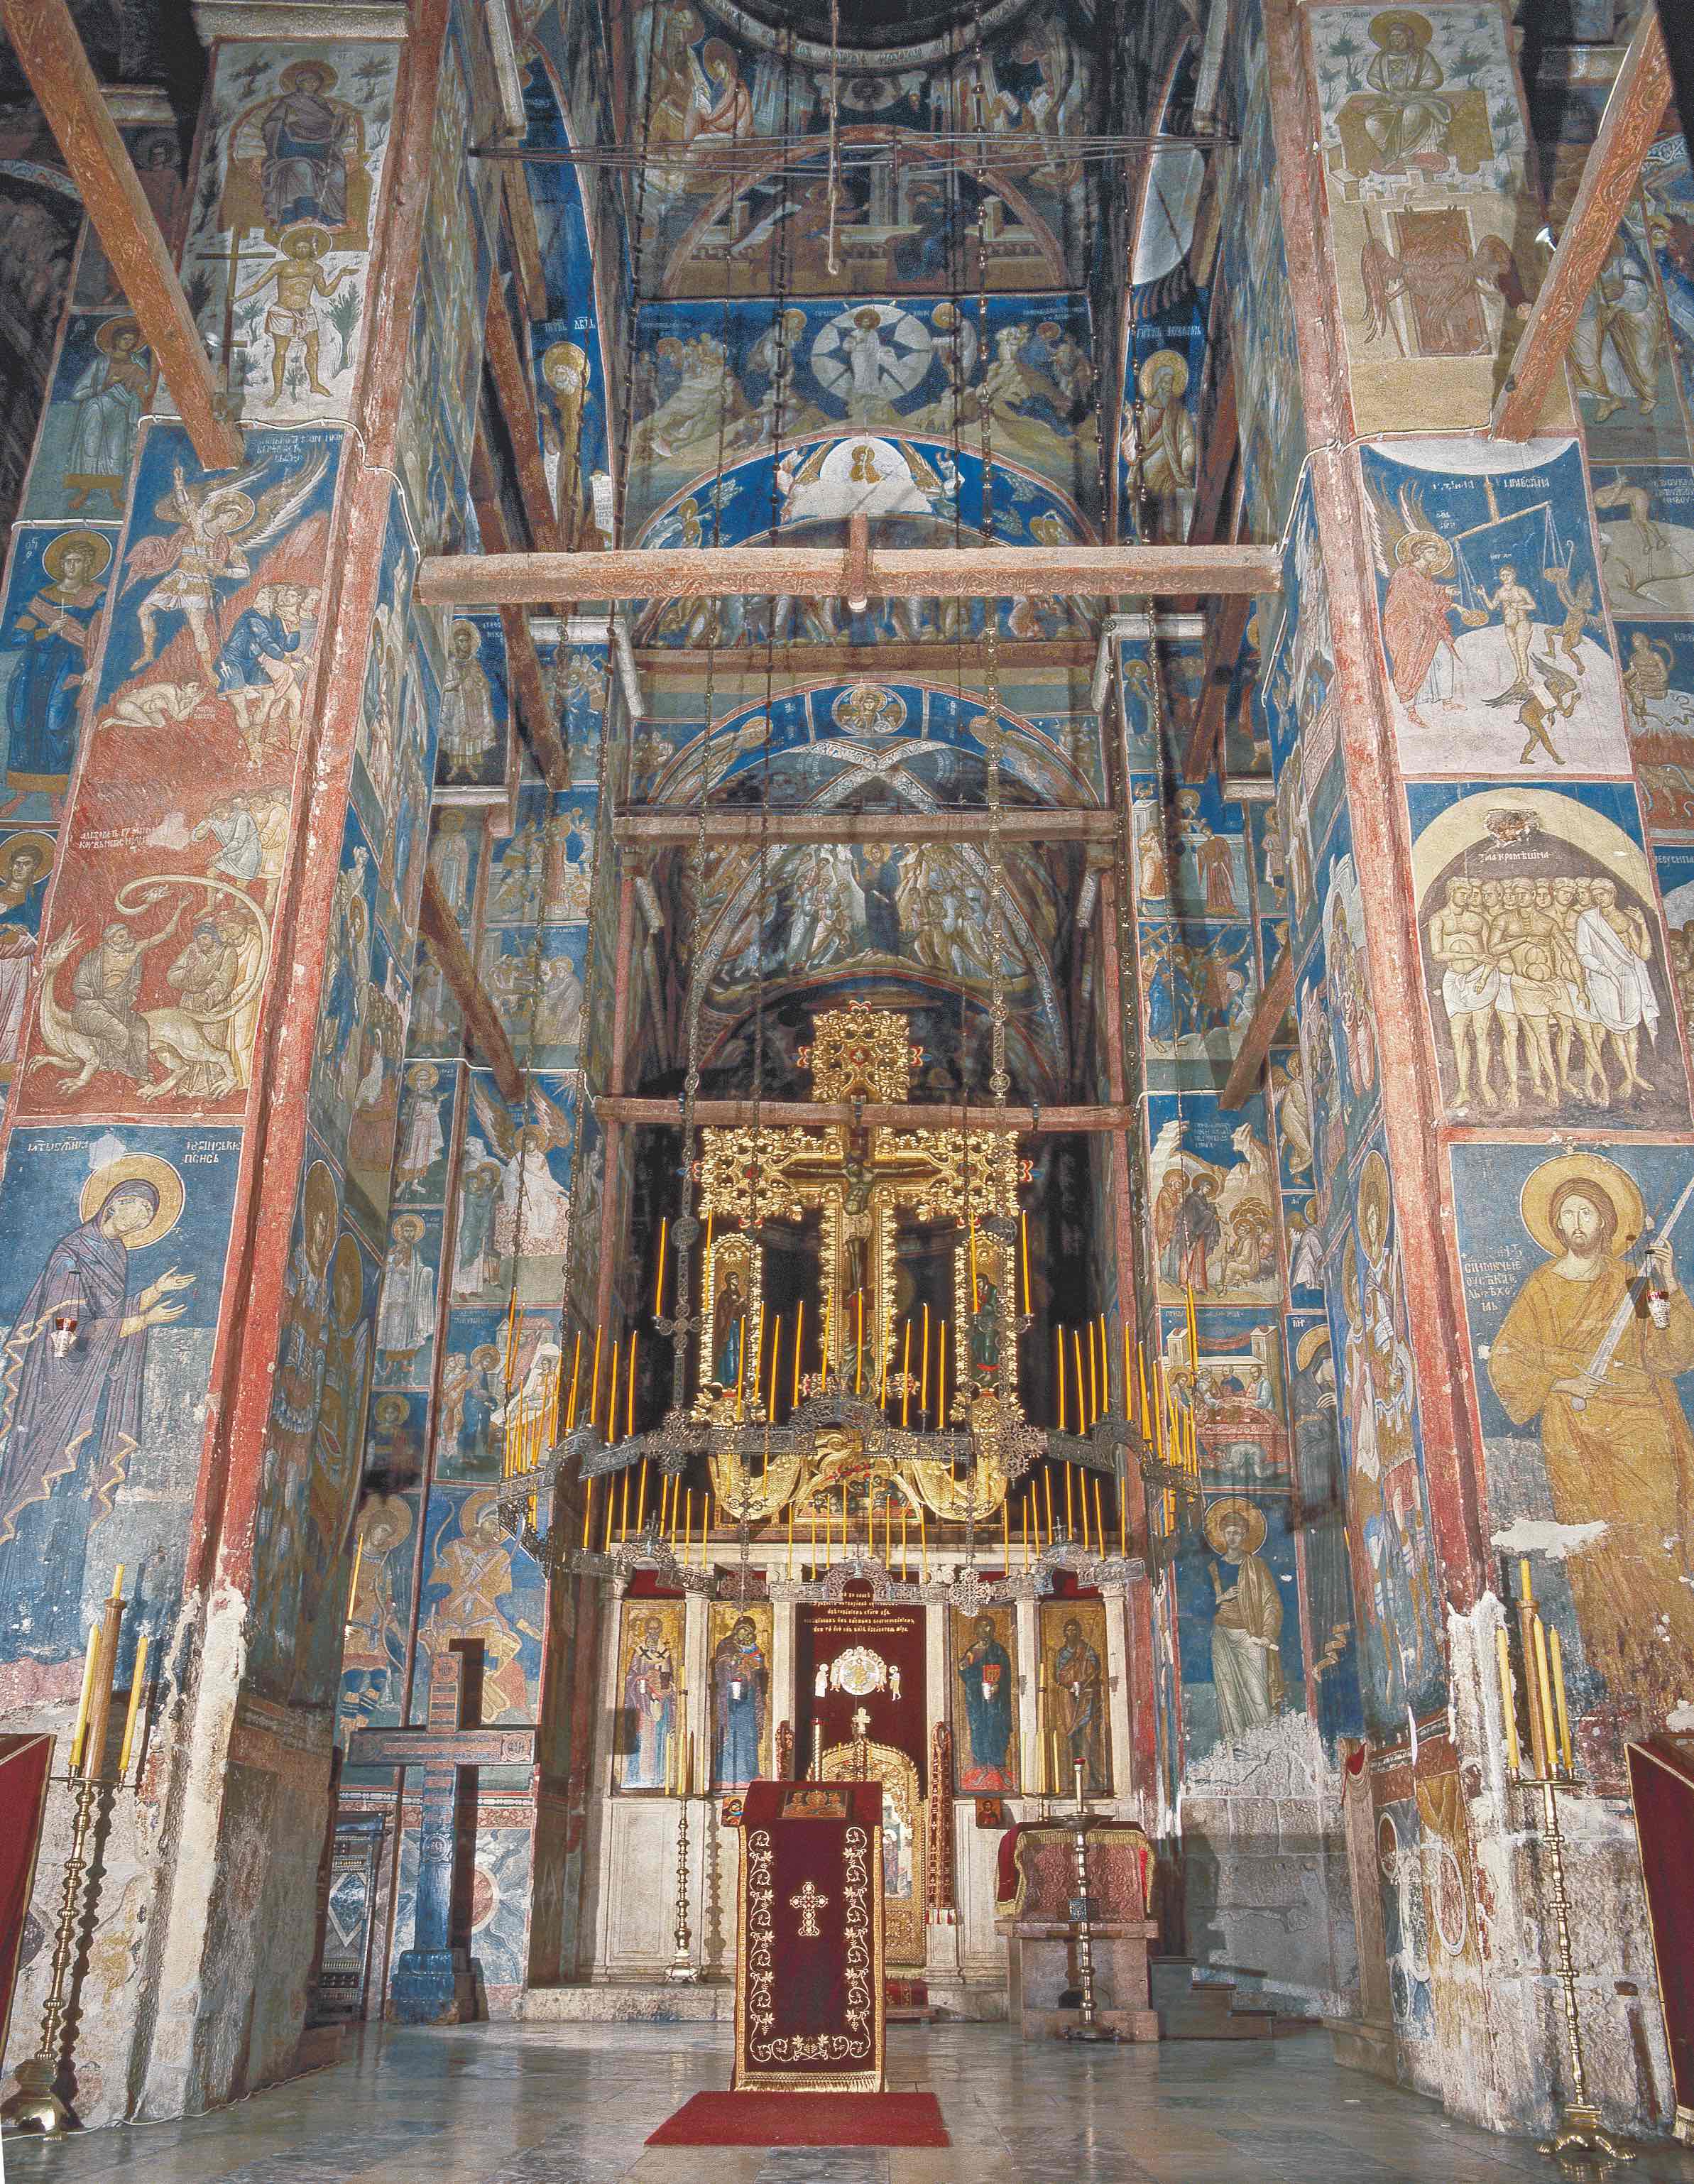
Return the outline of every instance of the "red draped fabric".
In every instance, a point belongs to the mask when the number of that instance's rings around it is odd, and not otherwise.
[[[883,1908],[881,1838],[882,1786],[877,1782],[801,1783],[764,1781],[749,1786],[744,1808],[738,1914],[734,2089],[847,2092],[882,2091],[883,2066]]]
[[[997,1858],[996,1910],[1001,1917],[1022,1916],[1028,1911],[1062,1919],[1074,1882],[1074,1824],[1060,1819],[1012,1825],[1001,1837]],[[1151,1846],[1143,1831],[1134,1825],[1103,1818],[1089,1820],[1090,1883],[1103,1921],[1145,1918],[1152,1861]],[[1134,1853],[1126,1863],[1119,1857],[1095,1858],[1095,1850]]]

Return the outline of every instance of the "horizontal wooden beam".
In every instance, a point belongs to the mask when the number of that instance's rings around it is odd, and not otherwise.
[[[987,841],[993,832],[988,811],[978,808],[936,811],[772,811],[763,825],[758,810],[712,808],[707,811],[704,832],[709,844],[757,844],[762,838],[773,844],[859,843],[900,844]],[[1082,810],[1056,811],[1018,808],[1003,811],[999,832],[1002,841],[1115,841],[1119,822],[1111,811]],[[627,811],[614,822],[614,838],[621,845],[652,848],[692,844],[702,833],[698,812],[682,808],[648,807]]]
[[[1212,628],[1204,660],[1201,683],[1183,759],[1183,779],[1190,784],[1204,781],[1210,771],[1223,737],[1229,694],[1253,606],[1251,599],[1234,594],[1223,602]]]
[[[208,471],[235,467],[244,460],[242,433],[219,410],[220,397],[194,317],[176,272],[174,261],[85,52],[67,0],[0,0],[0,17],[144,339],[158,364],[200,464]]]
[[[420,932],[428,943],[463,1017],[471,1041],[492,1070],[502,1095],[514,1105],[524,1097],[525,1083],[499,1012],[479,977],[457,921],[432,867],[426,866],[421,907]]]
[[[867,673],[882,681],[911,670],[912,679],[940,682],[956,690],[959,681],[959,645],[939,637],[926,642],[879,642],[873,644],[783,643],[775,647],[774,671],[779,683],[817,673],[849,677]],[[632,651],[636,667],[643,673],[705,675],[710,666],[718,688],[756,685],[762,695],[766,671],[766,646],[758,641],[731,650],[637,645]],[[995,649],[999,668],[1074,666],[1091,670],[1097,657],[1097,640],[1072,638],[1001,641]],[[967,688],[972,688],[971,662],[967,662]]]
[[[1285,949],[1261,992],[1221,1098],[1220,1106],[1226,1110],[1240,1108],[1256,1090],[1272,1043],[1294,999],[1294,966],[1292,954]]]
[[[770,1100],[758,1103],[758,1117],[762,1125],[820,1127],[833,1123],[903,1129],[969,1128],[972,1130],[1035,1134],[1099,1133],[1132,1127],[1137,1114],[1132,1104],[1039,1107],[971,1106],[967,1114],[958,1105],[917,1104],[880,1105]],[[603,1096],[594,1101],[595,1112],[603,1122],[679,1127],[682,1112],[677,1099]],[[750,1127],[755,1120],[755,1102],[744,1100],[697,1100],[694,1109],[695,1123],[703,1127]]]
[[[1608,96],[1602,120],[1551,263],[1523,330],[1489,425],[1491,437],[1522,441],[1535,435],[1552,382],[1563,359],[1585,301],[1613,246],[1619,224],[1638,184],[1642,159],[1658,132],[1672,94],[1669,66],[1656,5],[1647,0]]]
[[[1273,547],[1248,546],[1127,546],[871,549],[862,567],[843,549],[764,546],[434,556],[421,563],[415,588],[420,602],[432,607],[476,607],[562,601],[763,596],[844,598],[852,596],[943,598],[1258,594],[1280,589],[1280,554]]]

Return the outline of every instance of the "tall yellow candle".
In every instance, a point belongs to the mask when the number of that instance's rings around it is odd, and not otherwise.
[[[1559,1757],[1563,1770],[1569,1774],[1572,1768],[1572,1754],[1560,1637],[1557,1627],[1552,1627],[1549,1631],[1552,1690],[1556,1714]]]
[[[621,1512],[619,1531],[621,1539],[627,1540],[629,1535],[629,1525],[630,1469],[626,1466],[621,1477]]]
[[[928,1386],[929,1359],[929,1308],[927,1300],[922,1306],[920,1401],[920,1414],[923,1427],[927,1430],[929,1424]]]
[[[591,1475],[586,1482],[582,1533],[582,1549],[586,1553],[590,1545],[593,1485],[593,1479]]]
[[[1508,1769],[1515,1774],[1519,1771],[1520,1761],[1514,1700],[1512,1682],[1507,1630],[1503,1624],[1496,1629],[1496,1659],[1502,1704],[1502,1724]]]
[[[1136,1356],[1139,1390],[1139,1425],[1143,1441],[1147,1438],[1149,1424],[1149,1404],[1145,1364],[1145,1351],[1138,1346]],[[1126,1341],[1128,1338],[1128,1331],[1126,1328]]]
[[[1073,1468],[1068,1461],[1063,1465],[1065,1505],[1067,1535],[1074,1538],[1074,1525],[1073,1496]]]
[[[948,1323],[945,1319],[940,1322],[938,1345],[938,1358],[936,1384],[937,1407],[939,1422],[944,1428],[948,1416],[946,1386],[946,1366]]]
[[[573,1363],[568,1403],[566,1431],[572,1429],[576,1422],[580,1366],[582,1339],[580,1329],[576,1337],[573,1356]]]
[[[692,1530],[692,1489],[687,1489],[685,1492],[683,1533],[683,1558],[685,1562],[689,1556]]]
[[[918,1513],[918,1521],[920,1540],[920,1561],[922,1581],[928,1584],[927,1530],[923,1509],[920,1507]]]
[[[642,1530],[644,1520],[644,1508],[648,1482],[649,1459],[644,1456],[641,1462],[639,1471],[639,1480],[635,1524],[638,1534]]]
[[[655,1290],[654,1312],[655,1318],[662,1315],[664,1282],[668,1224],[667,1218],[661,1218],[661,1228]]]
[[[85,1660],[85,1671],[72,1736],[68,1771],[75,1773],[78,1769],[92,1702],[97,1657],[99,1643],[99,1627],[97,1624],[89,1630]]]
[[[609,1477],[607,1483],[606,1500],[602,1552],[610,1552],[612,1545],[616,1505],[616,1482]]]
[[[604,1329],[596,1328],[591,1382],[588,1422],[591,1426],[597,1422],[598,1408],[599,1372]]]
[[[1057,1391],[1057,1412],[1056,1429],[1062,1433],[1065,1430],[1066,1413],[1066,1400],[1065,1387],[1067,1374],[1062,1327],[1055,1329],[1056,1340],[1056,1381]]]
[[[1521,1557],[1519,1564],[1520,1588],[1519,1599],[1524,1602],[1533,1602],[1530,1574],[1530,1564],[1528,1556]]]
[[[632,1439],[635,1431],[636,1371],[638,1330],[632,1328],[627,1368],[627,1393],[626,1428],[627,1435]]]
[[[1089,1423],[1085,1401],[1080,1330],[1073,1329],[1073,1362],[1076,1384],[1076,1430],[1079,1435],[1087,1431]]]
[[[1096,1474],[1094,1483],[1095,1513],[1095,1546],[1097,1553],[1103,1557],[1108,1552],[1104,1527],[1102,1491],[1100,1479]]]
[[[143,1687],[145,1667],[148,1651],[148,1634],[142,1632],[138,1638],[118,1763],[118,1777],[121,1780],[126,1774],[131,1756],[140,1701]]]
[[[1091,1425],[1099,1417],[1098,1380],[1095,1352],[1094,1322],[1089,1322],[1089,1407],[1087,1423]]]
[[[1535,1669],[1534,1692],[1541,1730],[1542,1772],[1548,1774],[1556,1771],[1558,1757],[1552,1707],[1550,1672],[1544,1624],[1537,1614],[1533,1624]]]
[[[910,1358],[911,1322],[908,1314],[905,1325],[902,1355],[901,1426],[903,1430],[908,1427],[911,1390]]]
[[[617,1438],[619,1365],[620,1340],[615,1338],[611,1351],[610,1383],[605,1418],[605,1439],[608,1443],[613,1443]]]
[[[796,1408],[800,1401],[800,1381],[805,1312],[805,1303],[802,1298],[798,1309],[794,1355],[792,1402]]]
[[[1031,1297],[1028,1221],[1027,1208],[1021,1211],[1020,1218],[1023,1284],[1023,1312],[1026,1318],[1031,1315]]]

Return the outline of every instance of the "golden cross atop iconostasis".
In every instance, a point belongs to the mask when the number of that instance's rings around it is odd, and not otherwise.
[[[833,1373],[855,1394],[880,1405],[895,1395],[910,1420],[910,1323],[901,1336],[895,1291],[896,1229],[900,1216],[959,1223],[953,1255],[954,1416],[962,1418],[978,1388],[1008,1396],[1017,1388],[1017,1251],[984,1224],[1017,1219],[1017,1186],[1028,1173],[1009,1133],[942,1128],[906,1131],[832,1123],[815,1131],[797,1126],[709,1128],[703,1131],[699,1205],[712,1228],[705,1258],[699,1361],[702,1384],[739,1395],[765,1393],[762,1255],[751,1233],[758,1224],[820,1212],[822,1326],[816,1337],[822,1375],[794,1375],[801,1392]],[[922,1050],[911,1046],[906,1016],[855,1004],[816,1017],[812,1045],[800,1051],[817,1102],[905,1103]]]

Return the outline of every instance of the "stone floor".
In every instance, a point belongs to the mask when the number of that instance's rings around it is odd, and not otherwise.
[[[731,2028],[712,2025],[528,2026],[495,2025],[445,2031],[368,2031],[358,2057],[198,2120],[98,2132],[57,2148],[8,2140],[4,2184],[118,2178],[131,2184],[1507,2184],[1559,2176],[1533,2148],[1452,2122],[1435,2103],[1336,2066],[1318,2032],[1275,2041],[1097,2050],[1024,2045],[1003,2027],[894,2028],[888,2042],[890,2086],[933,2090],[954,2142],[950,2151],[644,2149],[644,2137],[693,2092],[727,2084]],[[1619,2176],[1619,2184],[1694,2184],[1694,2156],[1658,2142]]]

